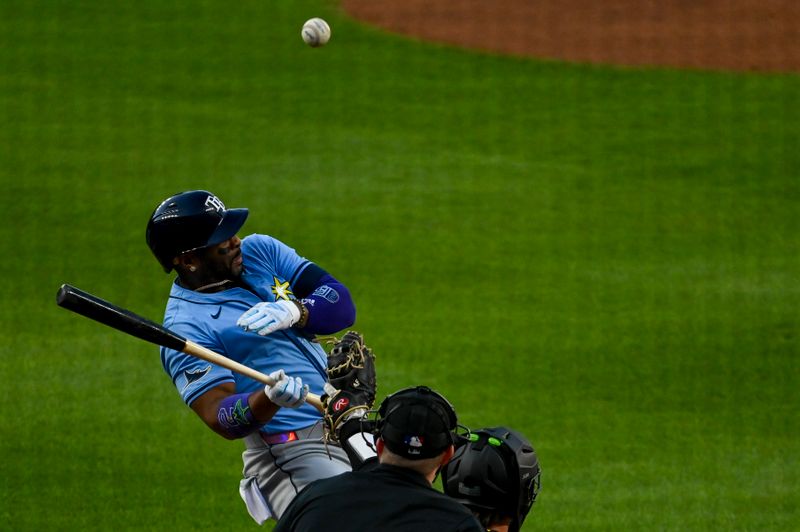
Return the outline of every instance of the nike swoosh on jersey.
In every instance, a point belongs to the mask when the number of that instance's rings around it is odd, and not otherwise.
[[[216,313],[211,314],[211,318],[216,319],[218,319],[221,313],[222,307],[220,306],[217,311]]]

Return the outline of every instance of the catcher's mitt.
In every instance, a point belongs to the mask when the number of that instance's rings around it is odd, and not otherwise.
[[[343,422],[350,418],[362,415],[372,408],[376,397],[376,373],[374,361],[375,357],[371,349],[366,346],[362,334],[349,330],[333,347],[327,358],[327,373],[328,379],[322,399],[325,410],[323,417],[328,438],[334,441],[338,439],[338,430]]]

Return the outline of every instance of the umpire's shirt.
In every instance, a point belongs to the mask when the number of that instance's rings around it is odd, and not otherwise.
[[[363,531],[374,530],[387,531],[476,532],[484,530],[474,516],[463,505],[431,487],[424,476],[410,469],[386,464],[382,464],[370,470],[351,472],[313,482],[294,499],[276,526],[273,532]]]

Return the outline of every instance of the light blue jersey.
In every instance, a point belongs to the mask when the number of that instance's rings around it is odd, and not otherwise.
[[[300,274],[311,262],[301,257],[291,248],[270,236],[254,234],[243,239],[241,247],[244,268],[242,278],[256,293],[239,287],[208,294],[192,291],[173,283],[165,314],[164,325],[178,334],[226,357],[266,374],[282,368],[291,377],[300,376],[312,393],[322,394],[326,375],[326,355],[320,345],[293,328],[283,330],[264,336],[245,331],[236,325],[237,318],[260,301],[272,302],[281,299],[294,299],[292,287]],[[263,384],[210,363],[180,352],[161,347],[162,364],[187,405],[212,388],[227,382],[234,382],[238,393],[250,392],[263,388]],[[261,430],[269,433],[284,432],[309,426],[320,420],[320,414],[312,405],[306,404],[296,409],[280,408],[275,415]]]

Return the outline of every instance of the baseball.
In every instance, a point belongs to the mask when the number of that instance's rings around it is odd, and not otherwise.
[[[320,18],[312,18],[305,22],[302,28],[301,35],[305,43],[312,47],[319,47],[324,45],[329,41],[331,34],[331,30],[327,22]]]

